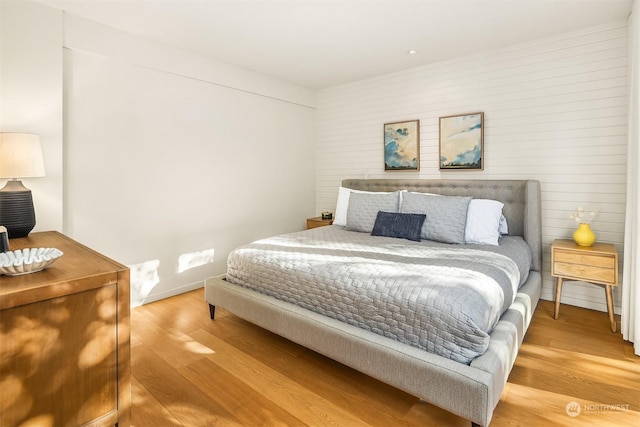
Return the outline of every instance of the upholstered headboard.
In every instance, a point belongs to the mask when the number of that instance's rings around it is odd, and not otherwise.
[[[530,247],[532,252],[532,270],[542,271],[541,213],[540,182],[533,180],[448,180],[414,179],[347,179],[342,182],[343,187],[359,190],[370,191],[393,191],[400,190],[456,196],[470,196],[474,198],[498,200],[504,204],[503,213],[507,220],[510,235],[523,237]]]

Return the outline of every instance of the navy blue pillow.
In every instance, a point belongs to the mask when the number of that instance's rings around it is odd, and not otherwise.
[[[426,218],[426,214],[408,213],[397,213],[378,211],[376,219],[371,234],[373,236],[380,236],[402,238],[414,241],[420,241],[421,229]]]

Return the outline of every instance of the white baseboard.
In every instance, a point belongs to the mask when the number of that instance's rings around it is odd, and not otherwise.
[[[161,300],[167,298],[201,288],[204,286],[204,281],[201,281],[183,286],[176,288],[170,290],[165,292],[155,294],[151,294],[144,298],[142,304],[131,305],[131,308]]]

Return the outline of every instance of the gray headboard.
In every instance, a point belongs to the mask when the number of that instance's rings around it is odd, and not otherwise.
[[[542,271],[541,205],[540,182],[533,180],[458,180],[414,179],[347,179],[342,181],[342,186],[348,188],[367,191],[392,191],[401,190],[457,196],[470,196],[474,198],[478,198],[497,200],[504,204],[503,213],[507,220],[510,235],[523,237],[530,247],[532,252],[532,270]]]

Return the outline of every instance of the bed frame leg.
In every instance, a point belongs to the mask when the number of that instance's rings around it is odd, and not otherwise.
[[[215,306],[211,304],[209,304],[210,318],[212,320],[216,319],[215,318]]]

